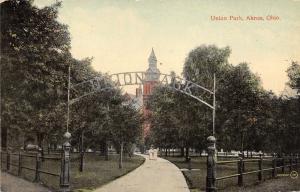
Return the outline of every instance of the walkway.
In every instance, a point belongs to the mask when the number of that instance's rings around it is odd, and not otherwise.
[[[33,183],[17,177],[12,175],[5,172],[1,172],[1,187],[0,191],[3,192],[51,192],[50,190],[36,183]]]
[[[95,190],[94,192],[189,192],[187,184],[184,177],[179,169],[175,165],[164,159],[160,158],[156,160],[149,160],[148,156],[141,155],[146,158],[145,163],[135,170],[124,176],[105,185],[100,188]]]

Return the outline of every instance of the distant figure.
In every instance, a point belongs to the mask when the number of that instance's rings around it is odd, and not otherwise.
[[[157,160],[157,157],[158,149],[154,149],[153,152],[153,159],[156,160]]]
[[[149,160],[157,160],[157,154],[158,150],[153,148],[153,147],[152,145],[149,151]]]
[[[154,155],[153,147],[151,145],[151,148],[149,150],[149,160],[152,160]]]

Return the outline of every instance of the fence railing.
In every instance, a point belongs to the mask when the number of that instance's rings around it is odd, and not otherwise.
[[[280,158],[275,156],[266,158],[261,155],[257,158],[251,159],[244,159],[241,154],[238,159],[233,160],[217,161],[215,143],[215,139],[212,135],[208,139],[208,143],[207,170],[207,174],[206,191],[213,192],[217,190],[216,183],[219,181],[228,179],[237,178],[237,182],[238,186],[243,186],[245,182],[244,180],[244,176],[249,175],[257,174],[257,181],[262,182],[264,179],[264,172],[271,172],[271,177],[276,178],[278,174],[278,170],[281,169],[281,174],[285,173],[286,168],[290,173],[294,170],[298,170],[300,162],[300,158],[298,154],[296,155],[292,155],[281,157]],[[236,174],[231,174],[220,176],[218,176],[218,170],[222,168],[222,166],[226,165],[226,167],[229,163],[231,165],[236,163],[236,167],[232,166],[230,167],[236,170]],[[256,163],[256,167],[252,165],[250,170],[246,168],[247,163]],[[270,166],[263,168],[263,167],[264,162]]]
[[[270,159],[263,159],[262,155],[259,159],[244,159],[240,156],[239,160],[223,161],[218,161],[216,162],[217,166],[217,170],[222,165],[235,163],[237,164],[236,168],[237,172],[237,174],[233,174],[220,177],[216,176],[216,181],[237,177],[237,182],[239,186],[243,186],[244,183],[243,178],[244,175],[257,174],[257,180],[262,182],[263,178],[263,173],[267,171],[271,171],[272,173],[272,178],[276,178],[277,176],[278,169],[281,169],[282,174],[283,173],[285,172],[285,168],[289,168],[290,173],[293,169],[297,169],[299,164],[299,157],[290,155],[285,157],[281,158],[274,157]],[[249,163],[247,162],[256,162],[257,164],[257,170],[245,171],[245,163]],[[266,168],[262,168],[262,165],[264,161],[271,162],[272,167]]]
[[[60,170],[62,160],[62,156],[60,154],[60,157],[41,156],[41,153],[24,153],[20,152],[16,153],[6,152],[1,151],[1,170],[9,172],[13,172],[11,169],[14,168],[14,174],[18,175],[16,176],[21,176],[23,171],[26,170],[32,171],[34,175],[34,182],[40,182],[41,178],[40,176],[41,174],[50,175],[56,177],[58,177],[57,181],[59,181],[60,174],[59,170]],[[46,169],[44,168],[48,166],[43,166],[43,164],[48,164],[48,161],[57,161],[55,167],[58,167],[56,172],[52,170],[52,171]]]
[[[22,152],[14,153],[7,151],[1,151],[1,170],[11,173],[18,176],[23,176],[28,179],[32,180],[35,182],[41,182],[41,175],[46,178],[42,181],[47,185],[47,182],[56,183],[55,185],[62,191],[69,191],[69,181],[70,155],[69,151],[70,151],[69,143],[67,141],[64,145],[64,149],[61,153],[55,154],[44,154],[42,157],[41,151],[36,152],[32,153]],[[48,176],[57,178],[55,179],[49,179]]]

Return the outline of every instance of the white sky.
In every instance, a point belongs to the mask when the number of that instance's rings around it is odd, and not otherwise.
[[[158,60],[164,64],[158,66],[161,72],[168,73],[173,70],[179,75],[182,71],[184,60],[190,50],[202,44],[215,44],[220,47],[230,46],[232,50],[230,61],[234,65],[245,61],[250,63],[250,69],[261,76],[264,87],[278,93],[283,90],[287,78],[285,72],[291,60],[300,60],[300,0],[260,0],[249,1],[219,0],[213,1],[205,0],[89,0],[64,0],[59,15],[60,22],[68,25],[71,36],[72,53],[75,58],[94,57],[93,65],[96,70],[111,73],[146,70],[148,64],[147,59],[153,46]],[[211,21],[210,16],[230,16],[230,15],[246,17],[247,16],[263,16],[272,15],[281,17],[279,21]],[[40,7],[52,4],[56,0],[35,0],[35,4]]]

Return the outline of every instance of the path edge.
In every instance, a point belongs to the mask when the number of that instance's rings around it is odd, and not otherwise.
[[[146,162],[146,158],[143,156],[139,154],[134,154],[141,157],[143,157],[143,162],[138,166],[126,173],[120,175],[116,177],[114,177],[116,178],[112,180],[107,182],[108,183],[105,183],[92,190],[92,192],[109,184],[112,182],[113,182],[123,177],[139,168]]]
[[[180,170],[178,166],[175,165],[175,164],[168,160],[162,157],[159,157],[167,161],[176,167],[179,171],[183,177],[186,184],[188,190],[190,191],[190,188],[187,180],[185,175],[184,175],[183,171]]]

